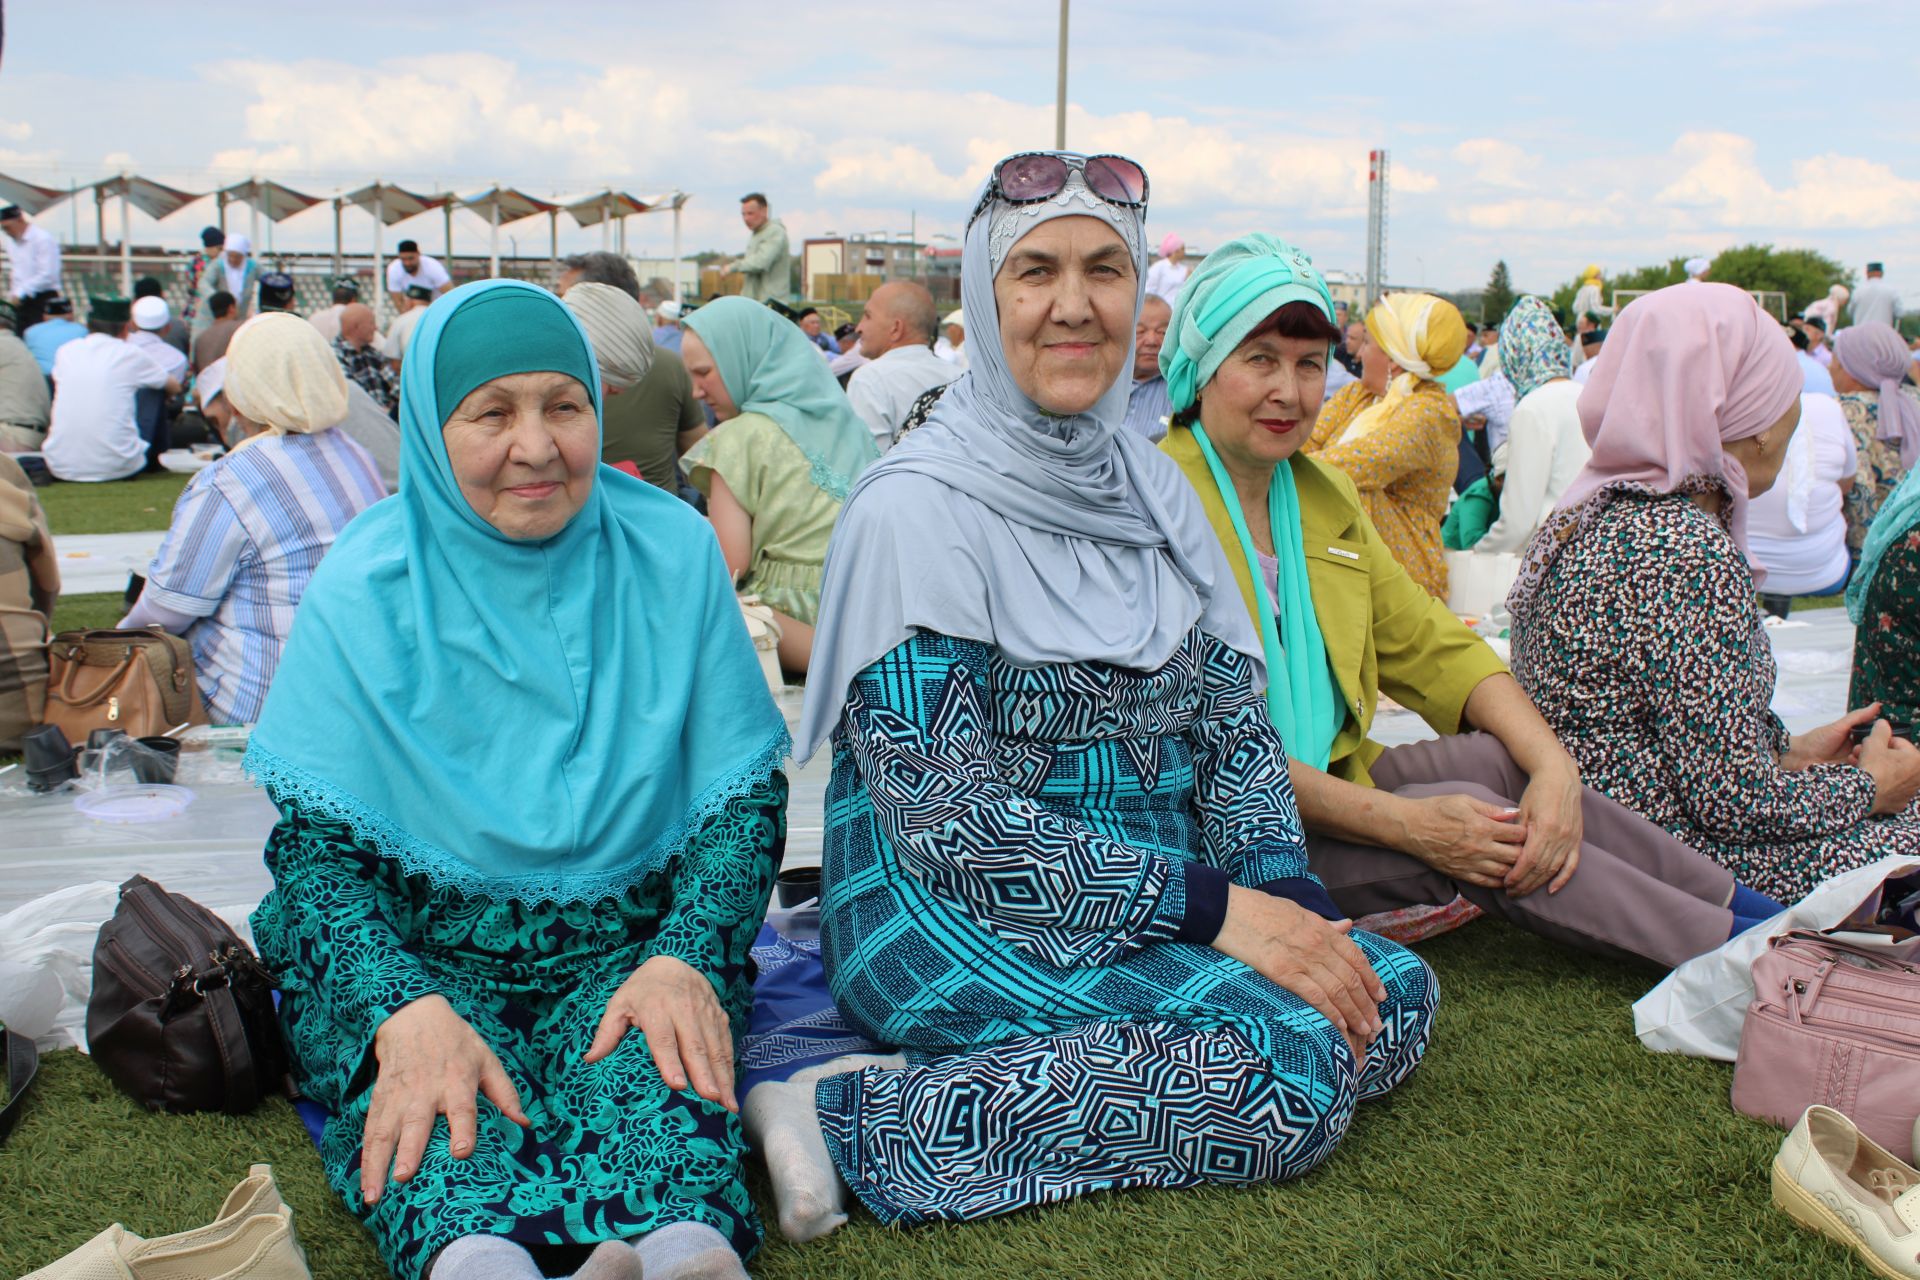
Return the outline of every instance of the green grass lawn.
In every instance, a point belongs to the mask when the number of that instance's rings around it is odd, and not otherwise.
[[[36,489],[56,538],[62,534],[103,534],[167,529],[174,503],[190,477],[171,473],[145,474],[129,480],[93,484],[57,483]]]
[[[1070,1203],[966,1225],[889,1231],[861,1212],[845,1230],[800,1248],[773,1239],[752,1266],[760,1280],[812,1277],[943,1280],[988,1276],[1143,1277],[1507,1280],[1588,1277],[1784,1280],[1870,1275],[1843,1252],[1799,1230],[1770,1206],[1767,1171],[1782,1134],[1730,1111],[1728,1065],[1646,1053],[1632,1036],[1629,1004],[1652,983],[1646,972],[1563,952],[1503,924],[1484,920],[1420,948],[1440,973],[1443,995],[1435,1039],[1421,1071],[1386,1100],[1362,1106],[1354,1128],[1328,1164],[1300,1182],[1260,1187],[1096,1194]],[[166,1233],[207,1222],[252,1161],[271,1161],[290,1200],[317,1280],[381,1275],[365,1236],[325,1188],[316,1155],[290,1106],[277,1102],[246,1118],[157,1116],[139,1111],[76,1052],[51,1055],[21,1126],[0,1157],[0,1276],[43,1265],[117,1219],[138,1233]]]

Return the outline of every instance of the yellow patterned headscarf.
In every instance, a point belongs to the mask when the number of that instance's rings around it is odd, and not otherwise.
[[[1459,311],[1451,303],[1427,293],[1400,293],[1384,296],[1367,315],[1365,323],[1370,335],[1398,366],[1417,379],[1435,380],[1453,368],[1464,354],[1471,336]]]
[[[1600,285],[1602,281],[1602,271],[1598,265],[1590,264],[1582,271],[1581,286],[1589,284]]]

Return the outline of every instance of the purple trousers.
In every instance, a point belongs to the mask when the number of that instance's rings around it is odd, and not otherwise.
[[[1726,942],[1734,919],[1727,906],[1735,883],[1733,874],[1638,814],[1588,787],[1583,794],[1583,837],[1578,868],[1566,886],[1551,896],[1544,887],[1520,898],[1454,879],[1405,853],[1307,832],[1308,861],[1342,911],[1354,917],[1420,905],[1443,905],[1459,894],[1483,910],[1539,935],[1586,952],[1645,961],[1667,969]],[[1463,793],[1504,807],[1517,804],[1528,782],[1525,774],[1492,734],[1471,733],[1389,748],[1369,770],[1378,788],[1411,798]]]

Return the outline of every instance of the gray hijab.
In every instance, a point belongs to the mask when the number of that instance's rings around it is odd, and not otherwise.
[[[1025,667],[1098,661],[1138,671],[1162,667],[1195,624],[1261,666],[1262,652],[1223,551],[1182,471],[1150,443],[1123,427],[1129,389],[1124,375],[1085,414],[1050,416],[1021,391],[1008,371],[996,321],[970,330],[971,370],[947,388],[928,421],[862,475],[847,498],[830,543],[796,753],[804,761],[835,731],[853,678],[919,629],[992,644],[1006,660]],[[1088,192],[1077,175],[1059,197],[1019,207],[996,200],[968,224],[962,273],[962,309],[970,316],[997,317],[992,281],[1015,243],[1039,224],[1061,216],[1094,216],[1115,228],[1136,265],[1136,316],[1146,268],[1144,212],[1111,205]]]

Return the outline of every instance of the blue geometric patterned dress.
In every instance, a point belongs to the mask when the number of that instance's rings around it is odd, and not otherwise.
[[[399,1280],[415,1280],[439,1248],[468,1233],[496,1234],[533,1248],[635,1238],[657,1227],[693,1220],[717,1228],[744,1257],[759,1247],[760,1225],[740,1172],[746,1146],[738,1117],[692,1092],[667,1089],[638,1029],[628,1030],[611,1056],[591,1065],[581,1061],[610,997],[644,960],[663,953],[683,960],[712,980],[739,1044],[752,998],[746,958],[764,915],[784,843],[786,779],[778,770],[714,814],[673,861],[618,898],[564,905],[493,901],[438,887],[360,846],[350,828],[287,803],[265,851],[276,885],[251,918],[255,940],[283,989],[280,1013],[301,1091],[330,1110],[320,1153],[332,1188],[369,1229],[382,1257]],[[372,1094],[374,1036],[383,1021],[409,1002],[434,993],[444,996],[499,1057],[533,1126],[522,1130],[482,1096],[475,1149],[465,1161],[449,1156],[446,1118],[438,1117],[422,1163],[408,1183],[390,1185],[370,1211],[360,1197],[361,1143]]]
[[[1356,1100],[1381,1095],[1413,1071],[1427,1043],[1438,992],[1431,970],[1411,952],[1370,934],[1352,934],[1386,987],[1381,1032],[1360,1069],[1339,1031],[1303,1000],[1214,949],[1229,882],[1286,896],[1333,919],[1342,918],[1307,865],[1284,757],[1245,657],[1195,630],[1163,668],[1145,674],[1098,663],[1017,668],[983,644],[919,631],[857,677],[836,734],[826,816],[822,952],[840,1012],[865,1036],[907,1050],[908,1068],[839,1074],[815,1090],[828,1148],[849,1186],[884,1223],[972,1219],[1107,1188],[1257,1182],[1298,1176],[1325,1159],[1349,1125]]]

